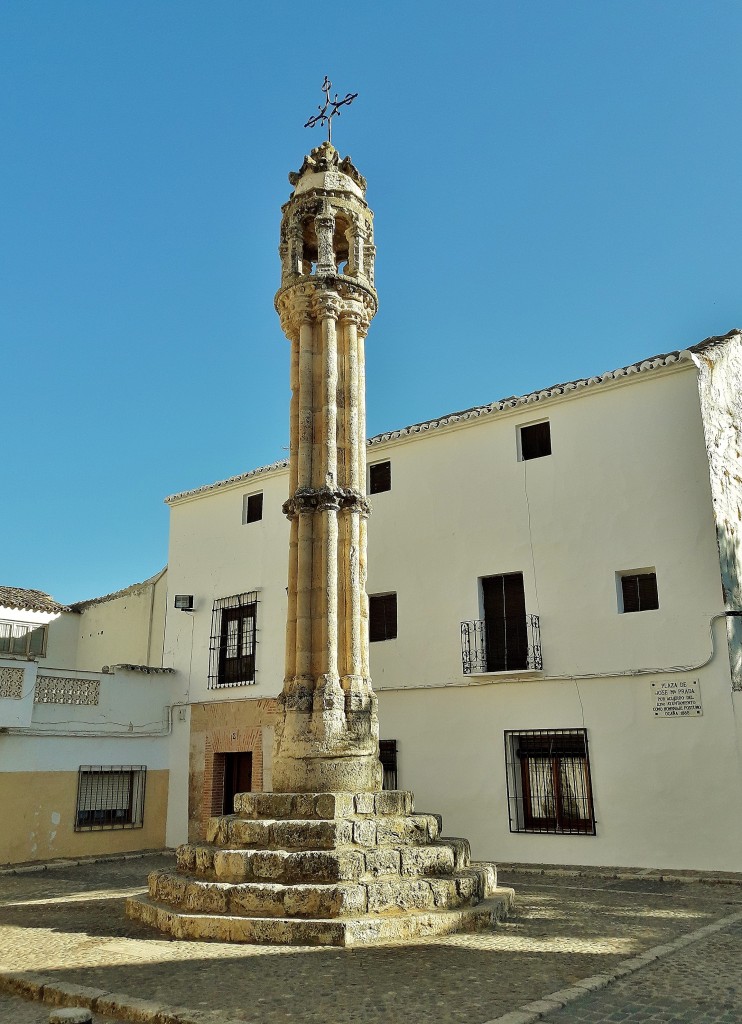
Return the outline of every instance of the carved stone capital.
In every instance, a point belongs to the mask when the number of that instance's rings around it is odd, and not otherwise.
[[[292,520],[301,515],[306,515],[324,511],[333,511],[347,513],[356,513],[366,517],[370,514],[371,506],[367,497],[360,492],[350,489],[322,487],[324,488],[302,488],[284,502],[282,509],[287,518]]]
[[[338,319],[343,309],[343,304],[338,295],[332,292],[322,291],[315,293],[312,302],[314,315],[319,319]]]
[[[280,293],[276,305],[279,315],[282,329],[288,338],[293,341],[297,339],[300,325],[311,322],[313,309],[310,295],[303,289],[294,288]]]
[[[368,323],[361,310],[345,308],[341,311],[340,318],[342,323],[355,325],[357,328],[361,328],[364,323]]]

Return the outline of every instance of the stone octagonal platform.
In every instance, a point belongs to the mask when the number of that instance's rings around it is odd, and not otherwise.
[[[235,814],[212,818],[207,825],[207,843],[182,845],[177,851],[177,870],[150,873],[148,895],[127,900],[127,914],[178,938],[239,942],[349,946],[488,928],[507,915],[513,901],[512,889],[498,888],[495,865],[471,861],[468,841],[440,837],[438,816],[413,813],[413,794],[401,790],[371,793],[246,793],[235,796]]]

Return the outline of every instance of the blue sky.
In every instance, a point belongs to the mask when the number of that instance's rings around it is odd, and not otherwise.
[[[360,98],[335,122],[334,141],[369,180],[368,199],[376,215],[378,312],[367,342],[369,429],[372,433],[607,369],[720,334],[742,323],[739,237],[742,6],[735,0],[405,2],[331,6],[237,0],[7,1],[0,9],[3,158],[0,162],[0,323],[4,469],[0,491],[0,583],[42,589],[65,601],[91,598],[154,574],[168,559],[165,496],[285,457],[288,434],[288,349],[272,305],[279,278],[277,250],[280,207],[291,191],[286,176],[323,134],[301,127],[319,103],[325,73],[339,94],[357,90]]]

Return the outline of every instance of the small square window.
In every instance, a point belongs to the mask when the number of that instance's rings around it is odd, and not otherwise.
[[[396,593],[376,595],[369,595],[369,641],[373,642],[389,640],[397,637],[397,597]]]
[[[369,493],[374,494],[391,490],[391,465],[390,461],[384,461],[369,466]]]
[[[520,437],[520,453],[522,462],[547,456],[552,454],[549,420],[521,427],[519,431]]]
[[[257,492],[253,494],[243,496],[243,525],[261,520],[263,511],[263,492]]]
[[[625,613],[659,609],[656,572],[652,570],[631,570],[633,571],[618,573],[620,583],[619,596],[619,612]]]

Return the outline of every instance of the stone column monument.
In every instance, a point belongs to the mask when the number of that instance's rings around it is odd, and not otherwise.
[[[488,927],[508,911],[513,891],[497,888],[494,864],[472,862],[466,840],[439,838],[440,817],[413,812],[412,793],[382,790],[382,769],[379,761],[377,704],[369,673],[366,579],[366,526],[370,508],[366,497],[364,339],[376,307],[372,215],[365,201],[366,183],[348,158],[342,159],[329,141],[315,148],[289,180],[295,189],[283,210],[280,245],[282,277],[275,304],[291,346],[291,430],[289,496],[283,508],[290,521],[290,539],[285,679],[280,697],[273,766],[274,793],[238,793],[232,814],[211,818],[203,841],[178,848],[176,869],[152,872],[147,896],[129,899],[126,913],[177,937],[242,942],[352,946]]]
[[[287,792],[342,791],[371,792],[381,789],[382,770],[378,758],[378,718],[369,673],[366,580],[366,522],[369,512],[366,490],[364,338],[378,304],[373,282],[372,215],[365,201],[366,183],[347,157],[344,161],[327,141],[307,156],[300,171],[289,178],[295,189],[283,212],[280,249],[283,279],[275,301],[283,329],[291,343],[290,496],[283,508],[291,523],[285,680],[279,701],[282,715],[276,734],[273,769],[274,789]]]

